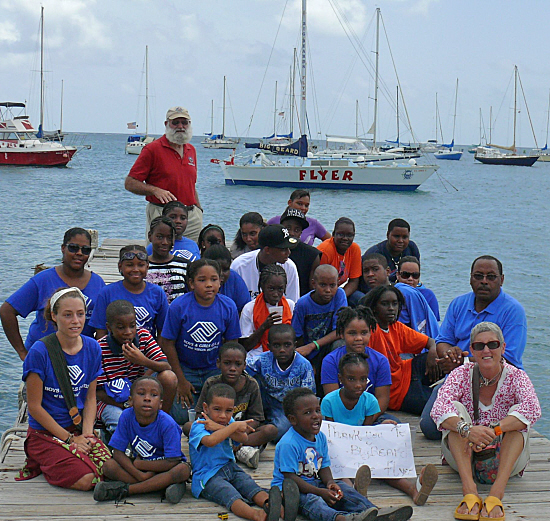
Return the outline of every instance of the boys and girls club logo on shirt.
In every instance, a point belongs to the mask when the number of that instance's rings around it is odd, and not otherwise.
[[[68,370],[72,386],[77,387],[81,381],[84,376],[84,373],[81,368],[77,365],[71,365],[73,366],[68,366]]]
[[[151,318],[149,312],[146,308],[138,306],[135,306],[134,309],[135,309],[136,319],[136,326],[139,328],[147,327],[145,325],[150,319]]]
[[[144,459],[149,459],[153,457],[156,451],[155,447],[145,440],[141,439],[137,434],[133,440],[132,439],[131,445],[134,452],[140,455]]]
[[[197,321],[188,331],[190,337],[197,343],[203,344],[212,342],[218,334],[219,330],[215,323],[207,321]]]
[[[86,318],[88,321],[91,317],[93,309],[92,309],[90,305],[92,301],[92,299],[86,295],[84,295],[84,299],[86,308]]]

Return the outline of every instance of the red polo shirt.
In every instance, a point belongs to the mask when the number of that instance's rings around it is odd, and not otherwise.
[[[193,145],[185,143],[183,157],[170,146],[165,135],[144,147],[130,171],[129,176],[143,182],[170,191],[181,202],[189,206],[196,205],[195,194],[195,185],[197,178],[197,166],[196,151]],[[153,203],[162,204],[155,196],[147,196],[146,200]]]

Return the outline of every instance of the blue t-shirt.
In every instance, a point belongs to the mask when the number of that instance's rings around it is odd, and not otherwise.
[[[420,291],[428,303],[434,314],[438,322],[441,320],[440,317],[439,304],[436,296],[434,292],[430,289],[426,287],[421,283],[415,288]]]
[[[62,428],[74,424],[69,414],[66,403],[60,389],[46,345],[41,341],[37,341],[31,346],[23,363],[23,374],[22,379],[26,381],[28,374],[33,373],[37,374],[43,382],[42,406]],[[89,385],[103,372],[101,361],[101,349],[97,341],[81,334],[83,345],[78,354],[72,355],[63,352],[66,359],[71,382],[78,409],[83,410]],[[45,429],[33,418],[29,412],[29,426],[35,429]]]
[[[339,287],[334,297],[328,304],[322,305],[317,304],[311,297],[312,291],[301,297],[296,303],[292,319],[292,326],[294,329],[297,337],[303,337],[303,341],[304,345],[324,337],[336,329],[337,311],[342,307],[347,306],[347,296],[342,288]],[[319,352],[314,349],[307,359],[313,359]]]
[[[182,239],[176,239],[173,247],[169,253],[173,254],[178,257],[183,257],[191,262],[195,260],[200,259],[200,251],[197,244],[193,241],[186,237],[182,237]],[[152,255],[152,244],[149,244],[146,249],[148,255]]]
[[[432,338],[436,338],[439,333],[439,325],[435,316],[430,306],[420,291],[413,287],[403,283],[396,283],[395,288],[399,289],[405,300],[405,305],[401,311],[398,320],[413,329]]]
[[[282,403],[284,396],[292,389],[299,387],[308,387],[315,393],[315,382],[313,370],[311,364],[307,359],[297,352],[290,366],[284,372],[279,366],[272,352],[268,351],[263,353],[259,356],[252,360],[247,360],[248,364],[246,369],[249,374],[257,379],[261,389],[269,396]]]
[[[151,283],[146,282],[145,288],[141,294],[135,294],[127,290],[124,286],[122,281],[110,284],[103,289],[98,296],[92,317],[90,321],[90,326],[99,329],[106,330],[106,308],[112,302],[119,299],[127,300],[134,305],[136,316],[136,325],[138,329],[141,328],[147,329],[156,339],[159,332],[162,331],[168,308],[168,303],[166,295],[161,287]]]
[[[318,433],[314,442],[307,440],[291,427],[283,436],[276,446],[275,450],[273,479],[270,486],[277,486],[282,489],[282,485],[284,478],[283,472],[290,473],[294,473],[299,477],[308,483],[316,485],[319,478],[319,470],[330,466],[330,461],[327,440],[325,434],[321,432]]]
[[[355,406],[352,410],[347,409],[343,403],[340,394],[340,388],[331,392],[324,397],[321,404],[321,411],[324,417],[330,417],[336,422],[354,426],[362,426],[366,417],[379,413],[380,409],[378,401],[374,395],[368,392],[363,393]]]
[[[192,493],[194,497],[198,498],[208,481],[226,464],[231,461],[235,461],[234,455],[229,438],[212,447],[207,447],[201,443],[201,439],[212,434],[212,432],[206,430],[205,425],[201,423],[194,422],[191,428],[189,436],[189,453],[193,469],[192,482]],[[235,420],[231,418],[229,424],[233,423]]]
[[[174,419],[162,410],[158,411],[157,419],[147,426],[142,426],[138,423],[133,407],[122,411],[117,427],[109,443],[113,448],[124,452],[130,444],[134,457],[138,456],[145,460],[157,460],[171,458],[181,458],[182,461],[187,461],[181,450],[181,429]]]
[[[204,370],[215,369],[219,348],[224,341],[240,339],[241,335],[238,313],[235,303],[229,298],[224,295],[216,295],[214,302],[208,308],[197,303],[194,292],[190,292],[175,299],[170,306],[162,333],[162,337],[175,341],[179,361],[181,365],[191,369]]]
[[[242,277],[236,272],[230,269],[230,276],[220,289],[219,293],[228,297],[234,301],[237,307],[238,312],[240,313],[245,305],[250,301],[250,293]]]
[[[376,253],[382,254],[387,259],[390,270],[389,279],[391,283],[396,282],[396,275],[400,258],[406,256],[413,256],[420,260],[420,253],[415,241],[410,240],[408,245],[399,256],[395,258],[391,256],[387,246],[388,240],[385,240],[369,248],[362,256],[363,260],[367,254]]]
[[[440,328],[440,333],[436,339],[436,343],[444,342],[454,346],[458,346],[464,351],[469,351],[471,329],[480,322],[487,321],[497,324],[501,328],[506,344],[506,348],[503,355],[505,359],[518,368],[523,370],[522,357],[526,343],[527,324],[524,308],[518,301],[501,290],[499,296],[482,311],[478,313],[475,309],[475,294],[471,292],[457,297],[450,303]]]
[[[364,353],[368,355],[369,372],[368,377],[368,382],[366,391],[374,395],[375,387],[387,386],[391,386],[391,373],[388,359],[383,355],[367,346]],[[321,377],[321,384],[337,384],[341,387],[338,378],[338,365],[341,359],[347,352],[346,345],[336,349],[327,355],[322,362]]]
[[[29,349],[36,341],[56,331],[53,324],[45,321],[44,310],[48,300],[58,288],[69,287],[58,275],[55,268],[50,268],[37,274],[30,279],[18,290],[5,300],[23,317],[27,317],[32,311],[36,311],[36,316],[30,327],[24,346]],[[86,314],[86,322],[82,334],[93,337],[94,330],[89,323],[98,294],[106,286],[103,280],[98,274],[92,273],[89,282],[82,291],[85,297],[87,309]]]

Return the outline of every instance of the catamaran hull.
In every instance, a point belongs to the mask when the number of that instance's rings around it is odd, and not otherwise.
[[[76,148],[69,148],[64,150],[60,150],[37,152],[28,152],[30,151],[18,152],[10,151],[0,148],[0,165],[31,166],[66,166],[69,162],[76,151]]]
[[[439,153],[435,153],[434,155],[436,159],[449,160],[460,160],[463,154],[461,150],[457,152]]]
[[[265,167],[230,165],[220,163],[225,179],[225,183],[229,185],[238,185],[280,187],[340,189],[378,191],[384,190],[399,191],[414,191],[438,169],[437,165],[421,166],[402,166],[378,165],[335,167],[304,166],[300,167],[272,166]]]
[[[539,158],[539,156],[515,156],[493,157],[485,157],[475,154],[474,159],[484,164],[497,165],[525,166],[532,166]]]

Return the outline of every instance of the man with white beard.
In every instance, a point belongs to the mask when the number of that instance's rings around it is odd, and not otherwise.
[[[137,195],[145,195],[148,202],[146,209],[146,238],[149,231],[151,221],[156,217],[161,215],[164,205],[171,201],[179,201],[189,207],[188,222],[184,235],[196,242],[202,227],[202,209],[196,189],[197,171],[196,149],[190,143],[192,136],[191,120],[187,109],[178,106],[171,108],[167,111],[165,124],[165,135],[144,147],[125,180],[125,189]]]

